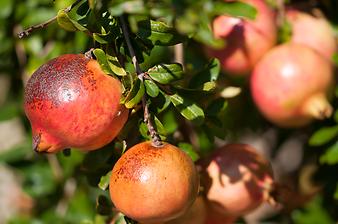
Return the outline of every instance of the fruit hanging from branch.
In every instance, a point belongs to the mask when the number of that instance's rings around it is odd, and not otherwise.
[[[275,124],[282,127],[300,127],[306,125],[314,119],[323,119],[329,117],[333,111],[327,99],[327,95],[334,82],[332,67],[329,61],[312,49],[304,45],[292,43],[287,43],[274,48],[268,52],[256,66],[251,77],[251,91],[253,99],[258,108],[266,118]]]
[[[193,162],[188,155],[175,146],[167,143],[163,143],[159,146],[155,146],[152,142],[148,141],[135,145],[122,155],[113,168],[109,187],[110,195],[113,203],[117,209],[127,216],[139,222],[146,223],[155,223],[167,221],[178,217],[183,214],[190,208],[197,196],[199,185],[199,179],[198,174]]]
[[[211,156],[203,166],[205,167],[205,172],[203,176],[203,184],[210,208],[213,213],[218,214],[223,219],[228,220],[228,219],[232,220],[249,212],[256,208],[264,202],[270,200],[270,193],[273,189],[273,174],[271,166],[269,162],[259,154],[251,146],[244,144],[229,144],[215,150]]]
[[[224,15],[216,17],[213,22],[213,28],[214,36],[218,38],[224,38],[226,47],[222,49],[214,49],[210,48],[206,51],[210,56],[218,58],[220,60],[223,70],[231,75],[248,75],[260,58],[270,49],[274,46],[277,40],[277,27],[275,21],[275,12],[268,6],[264,0],[243,0],[243,2],[251,5],[256,8],[257,12],[256,18],[252,20],[240,18],[236,18]]]
[[[290,23],[292,32],[291,37],[291,42],[303,44],[316,50],[326,58],[331,61],[333,55],[337,50],[337,43],[333,29],[329,23],[322,14],[317,16],[313,15],[300,11],[296,9],[288,9],[286,12],[286,20]],[[317,15],[321,11],[317,10]]]
[[[122,89],[120,81],[104,73],[97,62],[81,54],[66,54],[51,60],[39,68],[28,81],[25,91],[24,102],[25,113],[30,121],[32,127],[33,137],[33,148],[38,152],[57,152],[66,148],[74,147],[85,151],[97,149],[107,144],[117,136],[127,120],[128,116],[128,111],[124,106],[120,104]]]

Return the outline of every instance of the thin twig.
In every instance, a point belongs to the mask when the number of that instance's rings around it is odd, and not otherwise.
[[[56,21],[57,17],[58,16],[54,16],[54,17],[42,23],[35,25],[32,26],[28,28],[23,31],[18,33],[18,36],[21,40],[21,38],[29,36],[30,34],[36,30],[41,29],[46,27],[55,21]],[[67,13],[71,11],[75,6],[79,4],[82,0],[77,0],[71,5],[64,9],[64,12]]]
[[[138,77],[142,82],[145,74],[142,71],[138,62],[134,49],[130,40],[130,37],[127,25],[123,17],[121,15],[120,20],[125,41],[126,41],[129,52]],[[151,117],[149,111],[149,107],[147,102],[146,95],[143,95],[142,99],[142,103],[144,114],[144,121],[146,124],[152,140],[153,145],[157,147],[161,146],[162,144],[160,137],[157,132],[152,123]]]
[[[284,24],[285,20],[285,7],[284,3],[285,4],[284,0],[277,0],[277,10],[278,8],[277,23],[280,27],[281,26]]]

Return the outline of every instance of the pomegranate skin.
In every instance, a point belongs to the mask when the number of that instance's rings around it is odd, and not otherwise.
[[[197,171],[190,157],[178,148],[170,144],[166,143],[159,147],[153,146],[151,142],[144,142],[136,145],[129,149],[116,163],[112,171],[109,189],[111,198],[113,203],[117,209],[127,216],[141,223],[158,223],[165,222],[183,215],[191,206],[198,195],[199,179]]]
[[[206,221],[207,211],[205,200],[202,196],[198,196],[200,197],[197,197],[190,209],[183,215],[179,217],[178,218],[165,223],[166,224],[205,224]]]
[[[313,118],[322,119],[330,116],[332,112],[332,108],[326,99],[326,95],[333,83],[333,71],[330,62],[310,48],[304,45],[292,43],[287,43],[276,47],[267,53],[256,66],[251,77],[251,91],[253,99],[258,108],[266,118],[278,126],[291,128],[304,126],[310,122]]]
[[[303,44],[316,50],[326,58],[331,61],[333,55],[337,50],[337,43],[335,37],[334,32],[329,23],[324,17],[316,17],[301,11],[294,9],[288,9],[286,13],[286,17],[292,28],[292,32],[291,41],[295,43]]]
[[[52,153],[57,152],[66,148],[74,147],[85,151],[97,149],[107,144],[114,139],[122,128],[128,117],[128,111],[119,103],[122,91],[120,82],[116,79],[103,73],[99,65],[95,60],[87,58],[83,55],[79,54],[66,54],[51,60],[39,68],[30,78],[25,89],[24,102],[24,106],[25,112],[32,126],[33,138],[33,147],[36,151]]]
[[[216,150],[211,156],[206,165],[206,172],[203,179],[207,197],[209,209],[215,217],[208,218],[215,221],[219,220],[228,220],[230,223],[238,217],[243,215],[251,211],[269,199],[269,194],[273,184],[273,173],[270,163],[255,151],[255,149],[248,145],[244,144],[228,144]]]
[[[242,0],[242,2],[250,4],[257,9],[257,14],[255,20],[249,20],[231,17],[223,15],[215,18],[213,22],[213,31],[215,37],[225,39],[226,43],[226,47],[222,49],[208,49],[207,52],[211,57],[215,57],[220,60],[223,70],[231,75],[248,75],[249,73],[260,58],[270,49],[276,44],[277,38],[277,27],[275,21],[275,12],[266,4],[264,0]]]

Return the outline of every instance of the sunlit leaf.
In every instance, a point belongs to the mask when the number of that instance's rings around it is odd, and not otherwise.
[[[57,21],[60,26],[64,29],[68,31],[86,31],[87,29],[81,25],[76,21],[70,18],[68,14],[63,10],[59,10],[58,14],[57,15]]]
[[[137,79],[134,84],[134,85],[129,93],[126,98],[125,101],[124,105],[128,108],[131,108],[138,104],[142,99],[143,96],[145,92],[145,88],[143,82],[138,79]]]
[[[183,72],[183,68],[181,64],[177,63],[172,63],[174,64],[160,64],[153,67],[148,70],[147,73],[152,79],[159,83],[164,84],[168,84],[172,82],[176,81],[182,78]]]
[[[172,45],[178,44],[184,40],[182,36],[173,28],[164,23],[159,21],[149,20],[143,20],[145,21],[140,21],[138,24],[138,30],[137,35],[142,39],[149,40],[155,45],[167,46]]]
[[[239,1],[231,2],[224,2],[218,1],[214,3],[214,7],[213,11],[214,15],[223,15],[225,14],[233,17],[237,17],[251,19],[251,20],[255,19],[257,14],[257,10],[252,6],[243,2]]]
[[[98,185],[100,189],[105,190],[108,188],[111,174],[111,171],[109,172],[105,175],[100,178],[100,181]]]
[[[170,99],[173,104],[178,110],[185,118],[194,122],[197,124],[201,124],[203,122],[204,118],[204,113],[202,109],[193,102],[187,98],[183,98],[183,97],[177,94],[173,94],[175,95],[170,95]]]
[[[146,89],[147,94],[152,97],[157,97],[159,93],[159,87],[151,80],[145,80],[144,82]]]
[[[309,144],[313,146],[319,146],[324,144],[328,142],[338,135],[338,124],[337,126],[329,127],[325,127],[320,129],[314,133],[311,137],[309,141]]]
[[[326,152],[320,157],[320,162],[332,165],[338,163],[338,140],[335,144],[328,148]]]

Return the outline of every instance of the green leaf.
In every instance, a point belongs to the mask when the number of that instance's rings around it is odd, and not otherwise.
[[[156,84],[156,83],[151,80],[145,80],[144,82],[146,89],[147,94],[152,97],[157,97],[159,93],[159,88]]]
[[[159,21],[149,20],[144,20],[139,22],[138,23],[138,30],[137,34],[140,38],[145,40],[149,40],[155,45],[168,46],[177,44],[182,42],[185,39],[172,27],[171,27],[164,23]]]
[[[325,127],[320,129],[314,133],[311,137],[309,141],[309,144],[312,146],[319,146],[324,144],[328,142],[338,135],[338,124],[337,126],[329,127]]]
[[[109,32],[108,34],[105,34],[93,33],[93,39],[97,42],[101,44],[108,44],[109,42],[108,37],[110,36]]]
[[[320,163],[325,163],[331,165],[338,163],[338,140],[335,144],[328,148],[326,152],[320,158]]]
[[[76,21],[70,18],[68,14],[63,10],[59,10],[58,14],[57,15],[57,21],[60,26],[64,29],[68,31],[86,31],[87,29],[81,25]]]
[[[156,130],[161,137],[161,139],[164,140],[166,139],[164,138],[162,138],[162,136],[165,137],[167,134],[166,130],[163,125],[161,121],[155,116],[154,117],[154,125],[156,129]]]
[[[99,181],[98,187],[103,190],[106,190],[108,188],[111,174],[111,171],[109,172],[105,175],[100,178],[100,183]]]
[[[182,78],[183,74],[183,68],[181,64],[177,63],[172,63],[174,64],[160,64],[153,67],[148,70],[147,74],[154,80],[159,83],[164,84],[168,84],[178,80]]]
[[[212,59],[211,59],[204,69],[195,75],[191,80],[189,84],[189,87],[192,88],[199,88],[209,82],[214,82],[218,79],[220,71],[220,63],[218,59],[214,58]]]
[[[216,15],[222,15],[226,14],[226,15],[234,17],[246,18],[252,20],[256,19],[257,11],[253,6],[239,1],[233,2],[223,2],[219,1],[214,3],[213,14]]]
[[[102,49],[97,48],[97,49],[94,50],[93,53],[95,56],[97,60],[100,65],[100,66],[104,73],[109,74],[114,74],[114,73],[111,69],[109,65],[107,57],[105,53]]]
[[[182,143],[184,142],[180,143],[179,142],[178,147],[188,154],[193,161],[197,161],[199,159],[199,155],[195,152],[192,145],[188,143]]]
[[[183,98],[183,97],[177,94],[173,94],[175,95],[170,95],[170,99],[173,104],[178,110],[185,118],[194,122],[197,124],[201,124],[203,122],[204,118],[204,113],[202,109],[193,102],[187,98]]]
[[[116,56],[107,55],[108,63],[108,64],[110,68],[113,72],[115,74],[119,76],[126,76],[127,74],[123,67],[121,65]]]
[[[132,108],[136,105],[141,101],[143,96],[145,92],[145,88],[143,82],[140,81],[142,80],[137,79],[134,84],[131,90],[127,96],[125,100],[125,105],[128,109]]]

